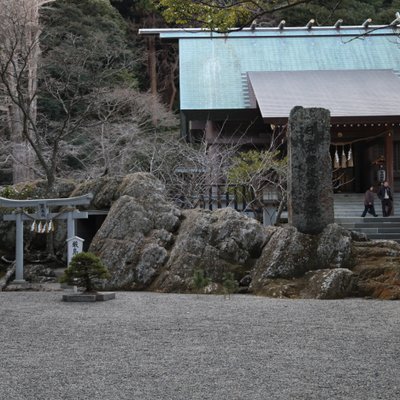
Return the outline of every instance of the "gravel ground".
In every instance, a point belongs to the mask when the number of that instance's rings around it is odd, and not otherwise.
[[[394,400],[400,398],[400,324],[399,303],[367,300],[322,301],[302,300],[281,300],[249,296],[234,296],[230,301],[218,296],[206,296],[118,292],[116,300],[94,303],[66,303],[61,301],[61,293],[25,292],[2,292],[0,296],[0,400],[17,400],[100,399],[131,400],[250,399],[274,400],[305,399]]]

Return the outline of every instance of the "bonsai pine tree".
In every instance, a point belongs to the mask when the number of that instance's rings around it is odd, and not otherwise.
[[[75,255],[72,259],[68,267],[65,271],[63,276],[60,278],[60,282],[84,287],[86,292],[94,291],[94,280],[106,279],[110,277],[110,275],[106,267],[104,266],[99,257],[92,253],[88,252],[83,252]]]

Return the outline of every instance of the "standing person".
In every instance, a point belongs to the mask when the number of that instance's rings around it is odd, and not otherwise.
[[[392,191],[389,185],[388,181],[384,181],[378,192],[378,196],[382,203],[382,212],[384,217],[387,217],[391,215],[393,207],[393,200]]]
[[[374,204],[374,187],[372,186],[365,192],[364,201],[364,205],[365,207],[361,217],[365,217],[367,212],[375,217],[379,216],[375,213]]]

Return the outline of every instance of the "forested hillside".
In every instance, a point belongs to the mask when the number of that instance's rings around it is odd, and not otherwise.
[[[0,33],[3,39],[0,48],[1,91],[3,104],[1,145],[1,160],[3,168],[3,183],[11,182],[13,172],[15,182],[36,177],[47,179],[50,191],[56,177],[68,177],[85,179],[103,174],[123,174],[137,170],[149,169],[147,156],[135,157],[135,153],[140,149],[141,153],[147,151],[141,143],[159,132],[173,132],[177,137],[177,119],[158,98],[147,91],[148,76],[145,72],[147,50],[145,44],[137,38],[136,29],[128,18],[124,19],[108,0],[61,0],[41,3],[40,18],[32,19],[32,12],[38,3],[32,0],[24,0],[17,4],[5,3],[0,15],[6,23]],[[28,146],[32,154],[26,155]]]
[[[193,147],[179,139],[178,116],[178,58],[176,45],[138,36],[137,32],[139,27],[196,26],[205,25],[201,18],[208,12],[211,26],[215,14],[226,26],[242,22],[243,9],[237,8],[253,2],[230,2],[175,0],[24,0],[18,1],[0,0],[0,164],[0,185],[39,178],[47,179],[50,193],[56,178],[86,179],[103,175],[123,175],[130,172],[147,171],[154,173],[174,192],[181,186],[187,186],[178,173],[180,167],[188,167],[198,171],[205,170],[210,161],[205,155],[204,145]],[[246,16],[249,20],[258,15],[257,23],[261,26],[275,26],[283,18],[289,25],[305,25],[310,18],[314,18],[317,24],[332,24],[341,17],[345,24],[361,24],[368,16],[376,23],[390,23],[400,8],[400,0],[352,0],[332,1],[324,0],[288,7],[286,3],[274,2],[275,12],[268,1],[257,2],[258,8],[248,8]]]

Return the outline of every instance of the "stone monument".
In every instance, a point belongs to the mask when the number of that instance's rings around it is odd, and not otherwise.
[[[322,108],[305,108],[297,106],[292,109],[289,118],[288,141],[289,166],[288,189],[288,221],[301,232],[308,234],[320,234],[326,226],[334,222],[332,171],[329,149],[331,140],[330,135],[330,111]]]

